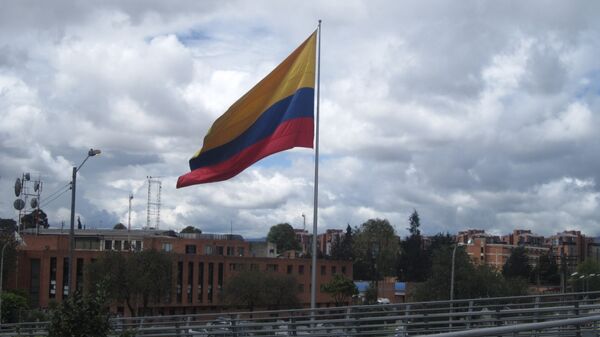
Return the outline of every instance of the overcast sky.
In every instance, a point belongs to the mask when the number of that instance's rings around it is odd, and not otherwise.
[[[146,226],[147,176],[162,176],[161,228],[180,229],[190,224],[210,233],[238,233],[248,237],[264,237],[271,226],[284,221],[301,228],[304,212],[308,228],[312,225],[313,153],[310,149],[294,149],[265,159],[229,181],[174,189],[177,177],[189,171],[188,160],[201,146],[205,133],[215,119],[282,60],[316,28],[318,18],[323,20],[322,38],[321,145],[319,229],[353,227],[375,217],[389,219],[400,235],[406,235],[407,219],[414,208],[421,214],[422,229],[426,234],[475,228],[501,234],[523,227],[545,236],[567,229],[578,229],[589,235],[600,235],[600,154],[600,68],[600,2],[590,1],[99,1],[0,1],[0,218],[15,218],[13,182],[25,171],[43,180],[42,204],[69,182],[73,165],[80,165],[90,147],[102,149],[102,156],[90,158],[77,176],[77,213],[87,227],[112,227],[117,221],[127,224],[128,194],[133,193],[132,227]],[[68,191],[43,207],[53,227],[69,223],[70,195]]]

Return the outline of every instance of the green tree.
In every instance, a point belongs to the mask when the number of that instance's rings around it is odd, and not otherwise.
[[[373,304],[377,303],[378,294],[378,290],[374,282],[370,282],[369,286],[365,291],[364,300],[366,305],[367,304]]]
[[[224,286],[223,297],[224,302],[230,305],[244,307],[252,312],[256,307],[279,308],[292,308],[298,306],[299,302],[298,297],[298,285],[296,279],[287,275],[282,275],[275,273],[266,273],[255,270],[246,270],[233,275]]]
[[[256,307],[266,305],[265,290],[266,274],[255,270],[246,270],[234,275],[225,283],[224,290],[224,302],[230,305],[241,306],[246,307],[249,311],[253,311]]]
[[[588,259],[578,265],[576,270],[577,274],[572,277],[573,285],[576,291],[593,291],[600,290],[600,276],[595,276],[600,274],[600,264],[594,260]]]
[[[19,321],[20,315],[21,313],[29,308],[27,298],[21,294],[16,293],[12,292],[4,292],[1,294],[2,300],[2,322],[7,323],[15,323]]]
[[[354,273],[353,277],[357,280],[378,280],[385,276],[395,276],[396,266],[399,250],[399,240],[388,220],[376,219],[370,219],[354,230],[353,245],[353,252],[354,262],[353,269]]]
[[[106,294],[103,290],[103,286],[99,286],[96,293],[84,295],[77,291],[59,304],[57,308],[52,311],[48,331],[48,337],[107,337],[110,331],[110,320],[109,309],[106,300]]]
[[[398,260],[398,276],[405,281],[418,282],[424,281],[429,271],[430,261],[429,263],[428,255],[424,248],[422,237],[420,233],[420,217],[415,209],[409,218],[409,228],[408,228],[410,235],[401,241],[401,246],[402,252]]]
[[[321,287],[322,291],[330,295],[333,299],[336,306],[338,306],[349,303],[349,301],[353,296],[359,294],[356,286],[352,280],[347,278],[340,274],[336,274],[330,282],[322,285]]]
[[[267,237],[267,241],[277,244],[276,245],[279,253],[290,250],[300,250],[300,244],[297,238],[292,226],[287,223],[281,223],[271,227]]]
[[[193,226],[187,226],[181,230],[180,233],[197,234],[201,234],[202,232],[201,230],[196,228]]]
[[[39,210],[36,209],[30,213],[25,215],[21,217],[21,228],[35,228],[39,225],[40,228],[48,228],[49,226],[48,219],[46,214],[43,210],[39,209]]]
[[[532,277],[532,282],[539,283],[539,284],[556,285],[560,284],[560,276],[559,272],[558,265],[554,256],[550,250],[549,250],[547,254],[543,254],[539,256],[538,264],[533,268],[531,273]]]
[[[332,247],[332,251],[331,256],[333,259],[340,260],[352,260],[352,253],[353,237],[352,228],[348,224],[346,230],[346,231],[343,237],[339,240],[335,241]]]
[[[455,259],[454,294],[454,299],[506,296],[526,295],[527,285],[526,281],[522,279],[508,280],[503,277],[501,273],[486,265],[481,265],[477,266],[473,265],[468,255],[463,247],[457,247]],[[443,245],[432,252],[432,264],[431,275],[427,280],[416,287],[413,299],[417,301],[446,300],[450,298],[451,269],[453,245]]]
[[[98,282],[103,282],[105,287],[108,298],[117,302],[124,302],[133,315],[138,315],[136,309],[141,300],[141,311],[147,314],[150,302],[158,303],[170,290],[172,282],[172,257],[169,253],[152,250],[144,250],[146,251],[126,253],[108,251],[94,263],[88,266],[88,280],[93,283],[87,285],[94,291]]]
[[[513,249],[508,259],[503,267],[502,272],[503,275],[508,278],[523,278],[527,280],[529,279],[531,271],[531,267],[529,264],[529,259],[527,255],[524,247],[519,246]]]
[[[268,273],[264,284],[265,290],[265,302],[268,308],[273,310],[280,309],[286,309],[296,307],[299,305],[298,292],[298,283],[295,277],[289,275],[285,275],[274,273]]]
[[[113,228],[115,230],[125,230],[128,228],[125,225],[119,222],[120,223],[115,224]]]

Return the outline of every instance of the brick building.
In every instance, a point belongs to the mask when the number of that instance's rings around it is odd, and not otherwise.
[[[72,283],[79,290],[85,283],[84,267],[99,258],[103,252],[111,250],[127,252],[153,249],[174,253],[173,280],[171,303],[154,306],[154,313],[171,314],[179,314],[218,310],[222,305],[219,294],[228,279],[241,269],[249,269],[293,275],[298,282],[300,302],[306,306],[310,304],[310,288],[311,260],[303,258],[274,258],[254,256],[250,251],[250,243],[238,235],[196,234],[180,234],[169,231],[147,230],[75,230],[74,269],[71,273]],[[26,245],[19,248],[17,273],[6,284],[8,288],[18,288],[28,292],[33,307],[47,308],[51,301],[59,302],[70,293],[67,284],[68,273],[69,239],[68,230],[52,229],[43,229],[37,234],[33,231],[23,231],[22,236]],[[352,263],[347,261],[319,260],[317,268],[317,286],[330,281],[333,275],[339,273],[352,277]],[[317,301],[318,305],[326,305],[332,302],[328,295],[317,290]],[[127,315],[126,308],[116,307],[117,311]]]

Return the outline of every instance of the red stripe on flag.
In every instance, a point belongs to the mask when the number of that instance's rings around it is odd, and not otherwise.
[[[296,118],[285,122],[279,125],[275,131],[268,137],[248,147],[229,159],[213,166],[200,168],[179,177],[177,183],[177,188],[185,187],[196,184],[220,181],[228,179],[235,176],[254,163],[271,154],[296,147],[303,147],[312,148],[314,135],[314,118]]]

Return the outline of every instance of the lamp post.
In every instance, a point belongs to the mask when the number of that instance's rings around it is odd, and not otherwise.
[[[67,289],[68,295],[71,291],[73,266],[73,257],[75,245],[74,234],[75,203],[76,189],[76,181],[77,173],[88,159],[93,156],[99,155],[102,152],[98,149],[89,149],[87,156],[83,161],[78,167],[73,167],[72,171],[71,202],[70,227],[69,240],[70,244],[69,249],[69,259],[67,279]]]
[[[452,255],[451,270],[451,274],[450,295],[450,301],[453,301],[454,297],[454,284],[455,264],[455,257],[458,246],[471,245],[472,243],[472,239],[468,239],[468,241],[465,245],[465,243],[459,243],[455,244]]]

